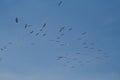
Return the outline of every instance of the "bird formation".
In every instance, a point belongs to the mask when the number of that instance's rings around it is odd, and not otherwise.
[[[0,47],[0,51],[4,51],[8,49],[7,48],[10,46],[8,45],[12,45],[12,42],[8,42],[7,44],[2,47]]]
[[[9,46],[13,44],[12,42],[8,42],[7,44],[1,47],[0,48],[0,52],[2,52],[6,51],[9,47]],[[0,61],[2,61],[2,56],[0,56]],[[1,54],[0,53],[0,55],[1,55]]]
[[[74,39],[76,43],[77,41],[80,46],[81,47],[73,52],[63,53],[63,55],[58,55],[56,58],[56,60],[63,64],[63,66],[67,67],[74,68],[88,64],[92,64],[94,61],[98,60],[102,60],[110,57],[108,53],[105,53],[103,49],[100,49],[95,47],[95,43],[94,42],[90,43],[89,40],[86,40],[88,35],[88,32],[84,31],[82,31],[79,35],[81,36]],[[53,39],[46,39],[49,40],[51,42],[57,43],[60,47],[64,46],[65,47],[69,46],[66,44],[69,44],[69,42],[65,42],[64,39],[64,38],[66,35],[69,36],[71,35],[67,35],[66,32],[68,33],[74,30],[72,29],[74,28],[66,26],[62,26],[58,29],[57,33],[58,31],[58,36]],[[36,36],[34,37],[38,37],[40,35],[43,37],[47,36],[45,37],[49,36],[46,31],[48,24],[47,22],[43,22],[41,27],[39,27],[37,31],[33,29],[30,28],[34,26],[35,25],[27,24],[25,23],[23,26],[25,30],[26,31],[31,35]],[[3,51],[7,49],[8,47],[9,46],[4,46],[0,48],[0,51]],[[16,17],[15,20],[15,21],[18,25],[20,21],[18,17]],[[58,4],[59,8],[63,3],[63,1],[60,1]],[[10,45],[13,43],[11,42],[10,42],[6,45]],[[30,43],[33,45],[34,45],[34,43]],[[71,47],[72,47],[72,45],[68,45]],[[71,43],[74,44],[74,42]]]
[[[104,50],[100,49],[95,47],[95,43],[94,42],[90,43],[89,40],[86,40],[88,35],[88,32],[84,31],[85,32],[82,32],[78,35],[81,36],[75,39],[74,40],[80,44],[80,48],[79,51],[76,52],[76,51],[63,54],[62,56],[60,55],[61,56],[57,56],[56,60],[63,64],[63,66],[71,68],[75,68],[79,66],[83,66],[87,64],[91,64],[96,61],[99,60],[103,60],[110,57],[109,54],[104,52]],[[58,32],[58,36],[53,39],[48,40],[51,42],[54,42],[58,44],[59,46],[63,46],[67,47],[67,45],[66,44],[70,42],[67,42],[63,41],[60,39],[64,39],[65,34],[66,35],[65,33],[73,30],[73,28],[71,27],[65,26],[63,26],[59,28],[57,32]],[[39,30],[39,32],[35,32],[35,30],[31,30],[30,33],[31,34],[33,34],[34,32],[35,36],[37,36],[41,34],[43,35],[41,36],[45,36],[48,34],[44,33],[43,33],[47,26],[47,23],[43,23],[43,24]],[[28,24],[26,24],[25,27],[25,29],[29,28]],[[71,36],[69,35],[68,35],[66,36]],[[73,46],[71,45],[70,45],[71,47]],[[32,25],[31,26],[32,28]]]

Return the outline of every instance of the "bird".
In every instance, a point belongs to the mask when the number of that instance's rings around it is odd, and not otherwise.
[[[0,49],[2,51],[5,49],[1,48]]]
[[[64,1],[60,1],[58,4],[58,6],[62,6],[61,5],[63,2]]]
[[[58,59],[56,60],[60,60],[65,57],[61,56],[60,56],[56,58]]]
[[[75,53],[78,54],[80,54],[80,52]]]
[[[73,29],[71,28],[67,29],[70,31]]]
[[[59,31],[60,32],[62,32],[65,28],[66,27],[61,27]]]
[[[17,16],[15,20],[17,24],[19,21],[18,22],[18,18]]]
[[[83,35],[87,34],[87,32],[83,32],[83,33],[80,34]]]
[[[60,46],[64,46],[66,44],[60,44]]]
[[[26,29],[28,25],[26,23],[25,25],[25,29]]]
[[[46,25],[46,24],[45,22],[42,27],[43,29]]]
[[[37,32],[35,36],[38,36],[40,34],[38,33]]]
[[[48,35],[44,33],[43,36],[44,36]]]
[[[12,44],[12,42],[8,42],[8,44]]]
[[[88,46],[84,46],[86,47],[82,47],[84,48],[88,48]]]

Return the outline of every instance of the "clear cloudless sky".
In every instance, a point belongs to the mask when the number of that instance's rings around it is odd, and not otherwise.
[[[0,0],[0,59],[1,57],[0,64],[0,80],[120,80],[120,0],[61,0],[64,2],[58,7],[59,0]],[[94,55],[90,56],[84,56],[80,57],[72,54],[77,52],[81,52],[90,54],[96,54],[97,52],[96,50],[92,51],[83,48],[81,44],[84,41],[88,43],[94,43],[94,49],[102,49],[103,53],[107,53],[109,56],[109,58],[103,58],[99,60],[94,59],[90,64],[80,65],[73,62],[67,67],[64,66],[64,61],[62,62],[56,60],[57,56],[65,55],[67,53],[72,57],[78,57],[78,60],[82,59],[84,62],[88,57],[92,58],[95,57]],[[49,40],[55,39],[59,34],[59,28],[66,25],[64,33],[65,34],[61,40],[61,42],[65,44],[64,46],[60,46],[57,42],[52,42]],[[44,38],[41,34],[37,36],[35,36],[35,32],[36,34],[45,22],[46,24],[45,31],[43,32],[47,34]],[[80,37],[82,32],[87,32],[85,40],[80,41],[76,39]],[[25,24],[29,24],[33,26],[24,29]],[[18,17],[19,23],[14,22],[16,17]],[[69,28],[73,28],[71,31],[66,30]],[[33,34],[28,33],[33,30],[34,30]],[[75,65],[75,68],[71,68],[71,65]],[[9,44],[10,41],[13,44]]]

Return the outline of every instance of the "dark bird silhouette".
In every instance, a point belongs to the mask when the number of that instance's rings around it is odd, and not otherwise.
[[[71,28],[67,29],[70,31],[73,29]]]
[[[60,60],[65,57],[62,56],[60,56],[56,59],[59,60]]]
[[[83,35],[87,34],[87,32],[83,32],[83,33],[80,34]]]
[[[37,32],[35,36],[38,36],[40,34],[38,33]]]
[[[59,31],[60,32],[62,32],[65,28],[66,27],[61,27]]]
[[[48,34],[43,34],[43,36],[46,36]]]
[[[25,29],[26,29],[28,25],[26,23],[25,25]]]
[[[19,21],[18,22],[18,18],[17,16],[15,20],[17,24]]]
[[[61,6],[63,2],[64,1],[60,1],[58,4],[58,6]]]
[[[46,25],[46,24],[45,22],[42,27],[43,29]]]

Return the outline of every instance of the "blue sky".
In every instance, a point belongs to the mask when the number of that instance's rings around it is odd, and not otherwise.
[[[120,44],[120,9],[120,0],[61,0],[64,2],[58,7],[59,0],[4,0],[0,0],[0,59],[1,57],[0,66],[0,80],[41,80],[98,80],[120,80],[120,63],[119,65],[120,57],[120,48],[119,50]],[[45,29],[41,32],[38,30],[42,27],[45,22],[46,24]],[[55,42],[61,34],[64,34],[59,41],[61,42]],[[59,32],[59,28],[66,26],[63,32]],[[33,25],[29,27],[24,28],[25,24]],[[66,58],[59,60],[56,59],[61,56]],[[18,17],[19,23],[16,23],[15,20],[16,17]],[[39,36],[34,35],[39,32]],[[84,36],[81,34],[87,32]],[[69,29],[71,28],[73,29],[70,32]],[[33,30],[33,34],[29,34]],[[43,36],[44,33],[47,36]],[[61,44],[65,44],[62,47]],[[54,40],[53,42],[49,40]],[[8,43],[12,42],[12,44]],[[89,61],[89,63],[86,62]]]

